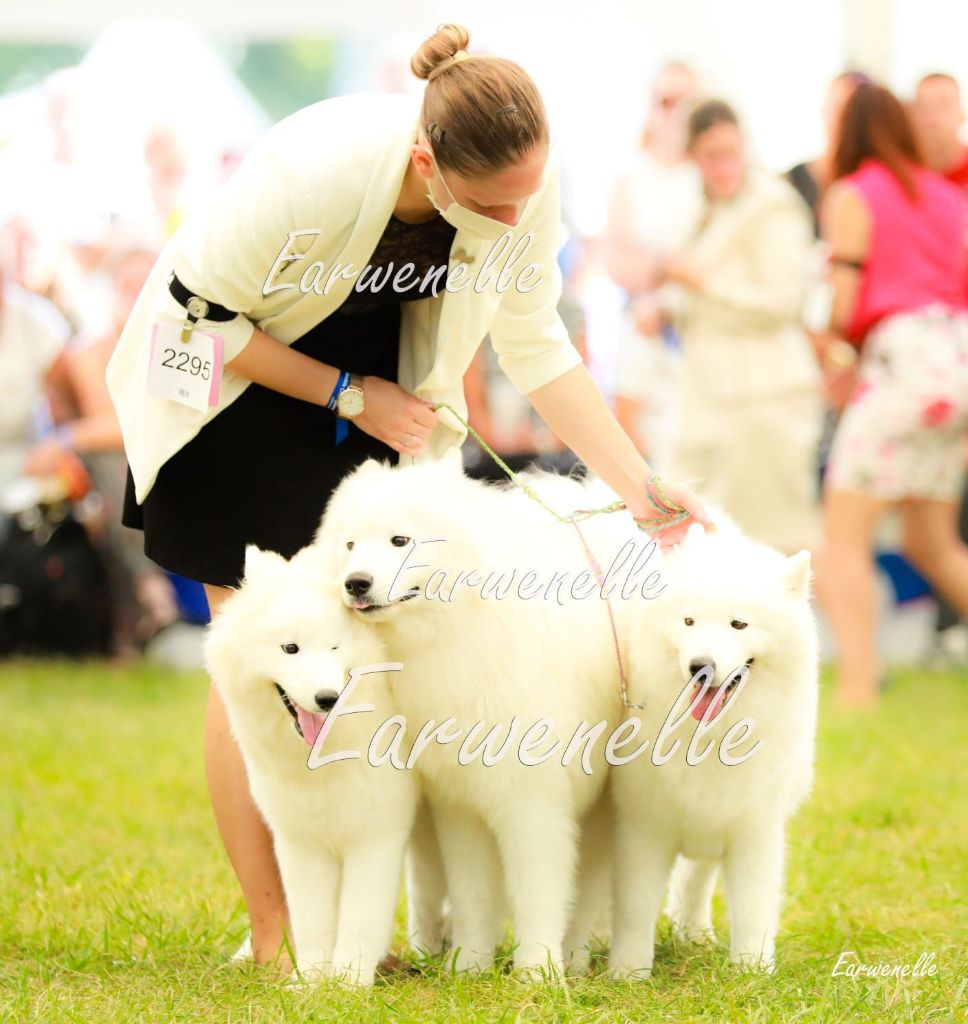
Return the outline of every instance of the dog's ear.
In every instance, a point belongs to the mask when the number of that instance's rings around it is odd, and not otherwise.
[[[784,583],[788,592],[798,599],[806,599],[809,594],[811,575],[811,556],[809,551],[802,550],[786,559],[784,574]]]
[[[267,579],[282,566],[286,565],[286,560],[280,555],[271,551],[264,551],[252,544],[246,545],[244,568],[244,584],[249,585],[258,585]]]

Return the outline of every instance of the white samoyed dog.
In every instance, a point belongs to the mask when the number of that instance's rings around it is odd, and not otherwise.
[[[451,459],[394,468],[371,460],[346,478],[330,498],[316,541],[349,609],[381,636],[390,657],[404,664],[394,691],[414,746],[398,755],[417,767],[440,843],[451,904],[451,928],[457,969],[487,968],[503,935],[505,905],[509,909],[515,936],[514,966],[529,973],[563,970],[566,950],[579,949],[585,936],[565,936],[578,876],[595,875],[608,854],[603,741],[622,715],[615,646],[604,601],[594,590],[594,576],[574,525],[560,522],[519,489],[489,485],[467,478]],[[528,474],[525,479],[561,515],[614,500],[604,487],[546,474]],[[631,536],[644,548],[648,542],[625,511],[591,518],[580,529],[604,568],[618,538]],[[575,914],[584,922],[594,914]]]
[[[400,885],[403,856],[419,795],[415,773],[369,765],[365,754],[372,726],[369,715],[350,715],[334,720],[319,752],[348,751],[360,754],[310,769],[306,761],[331,709],[345,690],[351,670],[385,664],[385,654],[375,634],[357,621],[321,580],[317,554],[309,547],[290,559],[248,547],[242,587],[228,598],[213,619],[206,641],[206,663],[222,697],[247,769],[252,796],[271,830],[290,915],[299,972],[307,982],[332,974],[352,984],[372,985],[376,966],[389,947]],[[393,715],[393,673],[359,671],[349,703],[372,704],[380,719]]]
[[[663,592],[656,600],[621,604],[622,631],[628,653],[630,700],[645,707],[628,714],[642,719],[644,736],[656,736],[665,721],[672,727],[662,747],[612,768],[610,783],[616,814],[610,971],[614,976],[647,976],[653,965],[654,930],[664,891],[673,874],[668,910],[678,933],[691,939],[712,935],[711,900],[718,869],[722,866],[730,921],[730,950],[733,961],[771,969],[780,910],[786,822],[812,786],[818,687],[817,628],[809,600],[810,558],[806,550],[788,558],[743,536],[726,523],[711,533],[693,525],[682,543],[662,560]]]

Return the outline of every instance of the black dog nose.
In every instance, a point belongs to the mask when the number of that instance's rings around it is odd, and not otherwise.
[[[711,680],[715,677],[715,672],[716,668],[714,660],[710,658],[701,657],[690,660],[689,667],[690,676],[694,677],[701,672],[705,671],[709,676]]]
[[[358,598],[363,597],[369,590],[373,582],[373,577],[365,573],[355,573],[350,575],[345,579],[344,584],[346,591],[351,595]]]
[[[315,701],[320,710],[328,712],[334,707],[338,699],[338,695],[330,691],[320,691],[315,694]]]

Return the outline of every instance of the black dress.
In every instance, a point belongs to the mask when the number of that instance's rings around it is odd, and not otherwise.
[[[369,457],[397,462],[397,452],[349,423],[349,435],[337,446],[335,442],[336,416],[322,405],[298,400],[253,383],[164,464],[143,504],[137,505],[129,468],[122,518],[124,525],[144,531],[145,554],[163,568],[196,581],[235,587],[243,575],[245,546],[249,543],[290,557],[312,540],[328,498],[344,475]],[[427,273],[447,264],[455,230],[440,217],[421,224],[407,224],[392,216],[368,264],[385,286],[374,292],[369,274],[362,289],[353,289],[338,309],[291,345],[292,349],[351,373],[397,380],[401,303],[441,293],[445,279]],[[414,283],[404,292],[391,286],[394,272],[409,262],[415,270],[401,278]]]

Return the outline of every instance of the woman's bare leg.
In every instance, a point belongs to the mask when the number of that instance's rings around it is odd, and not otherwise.
[[[958,524],[959,507],[956,503],[924,500],[909,500],[901,504],[904,538],[904,554],[929,581],[937,592],[952,604],[964,619],[968,619],[968,547],[960,538]]]
[[[871,706],[877,701],[878,679],[878,663],[876,647],[877,607],[876,573],[873,556],[874,530],[887,506],[885,502],[862,493],[831,489],[824,496],[824,546],[817,560],[817,595],[835,636],[839,663],[838,700],[842,706]]]
[[[251,921],[253,957],[257,963],[272,962],[278,955],[280,967],[287,971],[291,965],[283,944],[284,930],[289,927],[283,888],[269,830],[251,797],[243,759],[230,729],[225,709],[214,682],[210,689],[206,713],[204,752],[207,782],[218,828],[229,859],[240,883]],[[205,590],[212,616],[216,615],[223,600],[231,593],[230,589],[205,584]]]

